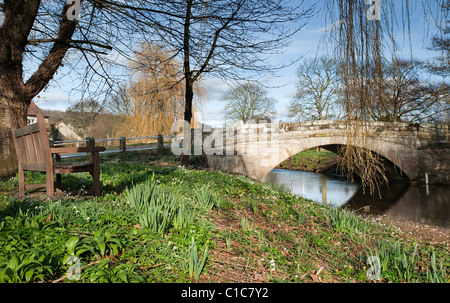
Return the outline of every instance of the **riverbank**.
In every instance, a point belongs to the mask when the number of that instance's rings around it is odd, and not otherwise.
[[[413,239],[419,242],[427,244],[450,248],[450,229],[444,227],[434,226],[428,225],[406,220],[400,220],[392,219],[384,215],[378,215],[376,216],[371,216],[372,219],[377,221],[384,225],[389,226],[389,225],[394,226],[405,236]],[[450,249],[446,250],[450,253]]]
[[[48,200],[38,191],[26,199],[18,200],[13,196],[17,189],[17,180],[13,178],[0,181],[0,246],[4,248],[0,252],[0,280],[4,282],[222,282],[345,282],[356,283],[379,282],[369,275],[373,260],[380,260],[380,282],[448,282],[450,278],[448,246],[419,242],[391,225],[386,225],[370,217],[366,219],[351,212],[321,205],[315,202],[290,194],[281,187],[262,183],[240,176],[191,167],[185,168],[179,166],[179,159],[171,156],[159,156],[146,152],[134,152],[126,154],[101,157],[103,196],[96,198],[87,196],[81,191],[71,196],[68,191],[90,186],[91,180],[89,174],[62,176],[66,197]],[[65,275],[72,265],[68,260],[72,257],[77,258],[82,269],[78,278],[70,279]],[[41,182],[41,176],[29,173],[28,178],[35,182]],[[138,202],[155,204],[141,209]],[[153,198],[149,200],[138,198],[150,193]],[[158,207],[162,207],[159,212],[147,211]],[[168,213],[164,220],[160,213]]]
[[[315,150],[310,150],[304,151],[293,156],[278,165],[276,168],[311,172],[322,173],[329,173],[336,174],[338,166],[338,155],[332,152],[322,149],[318,150],[314,149]]]

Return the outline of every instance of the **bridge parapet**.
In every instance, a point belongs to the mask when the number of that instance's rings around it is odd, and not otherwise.
[[[448,133],[448,124],[425,124],[401,122],[379,122],[375,121],[361,122],[353,122],[333,120],[321,120],[319,121],[293,122],[283,122],[279,123],[280,127],[280,131],[287,131],[312,130],[335,129],[362,129],[376,131],[406,131],[410,132],[414,131],[423,132],[429,132]]]

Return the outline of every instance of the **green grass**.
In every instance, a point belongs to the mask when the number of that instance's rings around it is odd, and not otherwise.
[[[338,156],[334,153],[326,150],[318,150],[314,149],[310,150],[304,151],[293,156],[278,165],[279,168],[285,169],[306,171],[315,172],[324,172],[332,169],[336,170]]]
[[[0,181],[0,282],[46,282],[57,281],[69,283],[142,282],[339,282],[365,283],[372,282],[366,277],[372,265],[369,261],[378,260],[381,282],[449,282],[450,259],[447,247],[426,245],[401,236],[394,227],[386,227],[348,211],[322,205],[291,194],[282,187],[258,182],[242,176],[178,166],[178,159],[168,155],[157,156],[145,151],[102,157],[101,180],[103,184],[103,196],[95,198],[84,196],[82,188],[92,186],[89,174],[79,174],[63,176],[64,189],[75,190],[79,195],[47,200],[44,195],[30,196],[22,200],[16,199],[17,179],[11,178]],[[33,173],[27,176],[32,182],[38,182],[42,176]]]

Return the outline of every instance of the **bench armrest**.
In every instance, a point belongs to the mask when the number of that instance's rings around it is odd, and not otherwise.
[[[51,153],[54,154],[59,154],[76,153],[80,153],[87,152],[85,153],[94,152],[98,152],[105,151],[105,147],[70,147],[66,148],[62,147],[64,148],[50,148]]]

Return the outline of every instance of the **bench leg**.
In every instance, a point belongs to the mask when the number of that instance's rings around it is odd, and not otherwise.
[[[25,185],[24,170],[23,170],[19,167],[18,171],[19,187],[19,198],[20,198],[24,197],[25,193]]]
[[[94,165],[94,170],[92,174],[93,180],[93,185],[94,195],[96,196],[100,196],[101,194],[100,172],[99,154],[98,152],[93,152],[92,154],[92,158]]]
[[[58,189],[62,189],[62,181],[61,174],[56,174],[56,188]]]
[[[62,188],[61,174],[56,173],[56,188],[61,190]],[[60,163],[61,161],[61,155],[59,154],[55,154],[55,159],[56,163]]]
[[[54,178],[53,169],[49,171],[47,171],[46,176],[46,184],[47,194],[49,197],[53,197],[55,193],[54,184]]]

